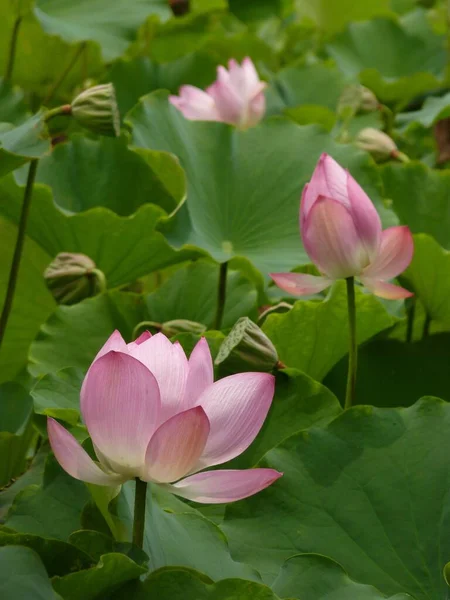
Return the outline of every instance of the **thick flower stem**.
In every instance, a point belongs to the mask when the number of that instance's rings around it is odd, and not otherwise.
[[[17,44],[19,31],[22,20],[22,16],[17,16],[14,23],[13,30],[11,36],[8,54],[7,64],[4,79],[5,82],[10,82],[11,80],[14,66],[16,51]]]
[[[416,306],[416,298],[414,295],[410,300],[410,304],[407,313],[407,328],[406,339],[407,343],[411,343],[413,340],[414,329],[414,325]]]
[[[132,543],[142,549],[143,547],[143,543],[145,524],[146,496],[148,484],[139,478],[136,478],[134,513],[133,534]]]
[[[17,238],[11,265],[4,304],[0,318],[0,349],[2,344],[13,303],[20,265],[25,238],[27,223],[30,210],[33,188],[35,178],[38,164],[38,160],[36,159],[30,162],[21,213],[18,227]]]
[[[422,335],[422,339],[428,337],[430,332],[431,318],[429,315],[426,315],[426,318],[424,323]]]
[[[226,297],[226,289],[227,277],[228,263],[226,262],[220,265],[219,281],[218,286],[217,308],[215,318],[214,325],[214,329],[219,330],[221,329]]]
[[[350,277],[346,279],[347,291],[348,318],[349,322],[349,355],[348,372],[346,393],[345,406],[346,409],[350,408],[354,403],[356,382],[357,362],[357,350],[356,327],[356,315],[355,294],[354,277]]]

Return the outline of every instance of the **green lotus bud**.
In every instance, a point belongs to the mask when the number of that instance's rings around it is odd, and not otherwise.
[[[340,118],[345,119],[359,112],[372,112],[380,108],[380,104],[374,93],[370,89],[358,84],[356,85],[351,85],[344,89],[339,100],[337,111]]]
[[[192,333],[200,335],[204,333],[208,329],[205,325],[200,323],[188,320],[180,319],[168,321],[163,323],[161,328],[161,332],[168,337],[172,337],[180,333]]]
[[[114,87],[112,83],[108,83],[89,88],[80,93],[71,103],[71,115],[79,124],[88,129],[94,133],[106,136],[120,136],[120,119],[119,112],[116,100]]]
[[[58,254],[44,272],[44,277],[49,289],[58,303],[67,305],[74,304],[86,298],[96,295],[104,290],[106,286],[105,278],[103,273],[97,269],[95,264],[88,256],[78,253],[68,253],[64,252]]]
[[[230,332],[221,345],[215,361],[215,365],[223,365],[227,370],[235,372],[251,371],[271,372],[279,363],[277,351],[271,341],[255,323],[246,317],[242,317],[235,324]]]
[[[397,158],[399,151],[394,140],[385,133],[374,128],[365,128],[360,131],[357,136],[355,142],[359,148],[368,152],[377,160],[385,160],[389,158]]]

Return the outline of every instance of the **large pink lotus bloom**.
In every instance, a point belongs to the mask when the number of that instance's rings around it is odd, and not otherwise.
[[[380,218],[370,199],[352,176],[327,154],[322,154],[315,169],[310,182],[304,187],[300,209],[300,228],[304,246],[310,258],[323,276],[291,273],[274,273],[270,275],[281,289],[298,296],[317,293],[329,287],[334,280],[352,277],[358,278],[364,286],[377,296],[388,299],[402,299],[413,295],[408,290],[387,282],[404,271],[411,261],[413,254],[413,240],[409,228],[405,226],[392,227],[382,231]]]
[[[255,125],[263,118],[265,111],[265,102],[264,89],[267,85],[259,79],[257,72],[251,59],[247,56],[243,61],[241,67],[234,59],[230,60],[228,70],[222,66],[217,67],[217,80],[205,91],[190,85],[181,86],[178,96],[169,96],[170,102],[181,111],[185,118],[192,120],[219,121],[235,125],[244,129]]]
[[[117,330],[110,337],[98,354],[89,369],[81,388],[81,412],[93,443],[98,461],[94,461],[71,434],[54,419],[48,418],[48,435],[54,453],[61,466],[74,478],[98,485],[113,486],[134,478],[159,484],[177,495],[204,503],[232,502],[252,495],[268,486],[281,476],[279,472],[269,469],[199,471],[228,461],[242,453],[256,437],[267,415],[274,393],[274,376],[263,373],[241,373],[213,382],[213,366],[208,344],[204,338],[199,341],[188,360],[180,344],[173,344],[161,332],[154,336],[146,333],[127,345]]]

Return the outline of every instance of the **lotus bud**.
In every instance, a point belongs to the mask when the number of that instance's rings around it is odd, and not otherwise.
[[[182,319],[168,321],[163,323],[161,328],[161,332],[168,337],[172,337],[178,334],[183,333],[191,333],[201,335],[208,329],[204,324],[188,320]]]
[[[74,304],[86,298],[96,295],[105,289],[106,285],[104,274],[96,268],[95,264],[87,255],[76,253],[68,253],[64,252],[58,254],[44,272],[44,277],[49,289],[58,303],[68,305]]]
[[[215,360],[215,364],[219,365],[223,363],[227,370],[235,372],[240,372],[248,370],[263,372],[270,372],[278,365],[279,361],[277,352],[271,341],[257,325],[247,317],[241,317],[235,324],[230,332],[223,342]]]
[[[399,151],[394,140],[385,133],[374,128],[365,128],[359,132],[356,138],[356,144],[359,148],[372,154],[373,157],[378,160],[384,160],[390,158],[397,158]]]
[[[339,100],[337,112],[340,118],[346,118],[359,112],[372,112],[380,109],[380,104],[374,93],[369,89],[361,85],[352,85],[346,88],[345,88]]]
[[[82,92],[72,101],[71,108],[71,115],[80,125],[93,132],[100,135],[116,137],[120,135],[120,119],[119,112],[116,100],[114,87],[112,83],[108,83],[92,87]]]

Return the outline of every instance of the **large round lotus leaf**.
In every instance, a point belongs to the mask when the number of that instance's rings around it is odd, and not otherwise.
[[[300,126],[283,118],[272,118],[244,132],[220,123],[187,121],[178,110],[169,104],[166,92],[157,92],[144,97],[128,115],[128,122],[132,128],[132,139],[135,146],[172,152],[178,156],[187,176],[188,188],[187,202],[177,214],[166,232],[169,241],[177,247],[190,243],[208,251],[217,261],[224,262],[236,256],[245,256],[265,274],[271,271],[285,271],[308,260],[300,242],[298,216],[301,190],[310,177],[321,152],[327,151],[351,171],[379,206],[378,177],[368,156],[352,147],[336,144],[325,131],[315,126]]]
[[[389,164],[381,168],[386,198],[390,201],[402,224],[408,225],[413,233],[426,233],[432,235],[445,249],[450,249],[450,213],[448,209],[450,182],[450,174],[447,170],[441,171],[431,169],[419,162],[413,162],[403,165],[397,165]]]
[[[320,30],[328,33],[332,33],[340,30],[348,23],[358,20],[370,19],[375,16],[389,13],[390,4],[389,0],[365,0],[362,2],[359,0],[341,0],[337,2],[334,0],[315,0],[312,2],[309,0],[295,0],[294,4],[299,17],[308,19],[313,21]]]
[[[227,507],[223,528],[230,542],[235,558],[253,564],[270,582],[276,577],[283,562],[296,553],[311,552],[333,557],[347,572],[351,578],[368,585],[373,585],[385,594],[409,593],[417,600],[434,600],[445,597],[447,592],[442,570],[450,554],[450,503],[448,491],[450,439],[448,434],[450,423],[450,406],[443,401],[427,398],[407,409],[378,409],[364,405],[346,411],[325,428],[311,429],[291,437],[267,454],[262,464],[284,472],[283,477],[265,491],[251,498]]]
[[[108,0],[89,0],[69,2],[65,0],[37,0],[33,11],[46,33],[58,36],[70,43],[92,40],[100,45],[104,59],[110,61],[118,57],[126,51],[131,42],[136,39],[137,30],[149,15],[156,15],[164,19],[169,18],[171,11],[166,0],[116,0],[112,3]]]
[[[50,152],[51,147],[43,117],[43,113],[41,112],[28,119],[16,127],[8,128],[0,132],[0,177],[14,170],[33,159],[38,159],[44,156]]]
[[[50,190],[47,186],[37,184],[34,188],[33,199],[28,222],[28,235],[35,242],[52,258],[59,252],[80,252],[89,256],[106,276],[108,287],[113,287],[131,282],[138,278],[155,270],[180,261],[193,255],[198,255],[198,252],[178,253],[171,248],[162,234],[155,230],[158,221],[165,214],[163,210],[154,204],[145,204],[129,217],[121,217],[106,208],[99,207],[74,215],[67,215],[55,206]],[[17,185],[10,175],[0,180],[0,213],[15,223],[19,221],[24,188]]]
[[[11,123],[18,124],[25,119],[27,110],[24,100],[24,95],[23,91],[17,88],[0,78],[0,123]]]
[[[350,24],[344,33],[337,35],[327,46],[328,52],[336,61],[340,69],[349,77],[359,76],[361,81],[375,92],[378,97],[385,101],[406,101],[421,93],[440,86],[446,63],[446,56],[444,38],[435,34],[427,23],[427,19],[420,10],[404,18],[402,22],[397,22],[391,19],[380,19]]]
[[[116,139],[105,137],[91,139],[79,134],[74,134],[67,143],[57,145],[50,155],[41,159],[38,166],[36,181],[51,186],[55,203],[67,213],[75,213],[99,206],[103,206],[122,216],[132,215],[142,204],[148,203],[157,204],[170,214],[182,200],[185,194],[185,180],[183,171],[174,157],[166,153],[141,150],[134,152],[128,148],[125,138]],[[26,180],[26,170],[24,167],[15,178],[23,185]]]
[[[386,596],[372,586],[361,584],[349,578],[342,567],[334,561],[324,556],[311,554],[304,554],[290,558],[283,566],[272,588],[281,598],[289,597],[304,600],[385,600]],[[412,600],[410,596],[405,594],[397,594],[388,600]]]

